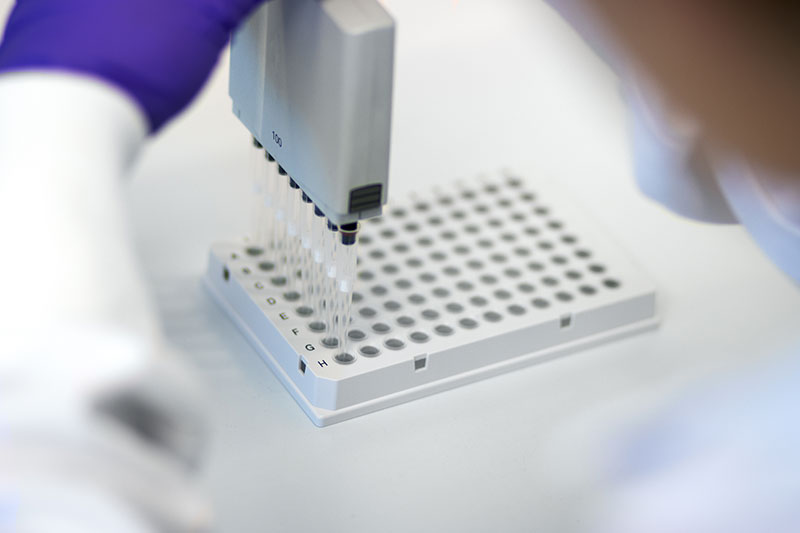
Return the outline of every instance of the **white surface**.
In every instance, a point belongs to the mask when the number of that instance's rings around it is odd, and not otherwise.
[[[207,485],[218,508],[220,531],[511,531],[549,531],[560,510],[562,530],[581,526],[580,500],[565,499],[554,484],[592,449],[587,446],[563,451],[556,461],[545,452],[562,425],[582,420],[599,405],[645,405],[666,400],[686,385],[727,369],[800,348],[798,290],[760,252],[741,229],[706,226],[679,219],[641,198],[631,175],[623,114],[608,74],[589,59],[576,40],[543,4],[530,0],[392,0],[385,3],[398,20],[399,32],[390,196],[435,180],[472,175],[476,171],[507,165],[524,172],[561,179],[657,280],[664,323],[657,332],[597,349],[583,355],[510,374],[321,430],[313,427],[239,333],[199,287],[209,243],[242,234],[247,222],[249,136],[230,113],[225,66],[221,68],[199,102],[148,149],[130,189],[139,247],[156,289],[169,337],[186,351],[187,361],[201,370],[213,406],[210,414],[221,430],[211,450]],[[623,407],[612,411],[626,417]]]

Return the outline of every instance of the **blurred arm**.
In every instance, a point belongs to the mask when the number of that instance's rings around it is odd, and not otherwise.
[[[147,134],[147,123],[139,107],[120,91],[91,78],[55,72],[30,72],[0,75],[0,237],[4,246],[0,306],[0,531],[185,531],[208,522],[208,513],[194,491],[188,472],[203,440],[192,390],[179,370],[171,368],[133,248],[122,194],[123,178]]]
[[[123,176],[146,136],[148,125],[136,105],[119,91],[91,78],[53,72],[43,73],[28,72],[0,75],[0,195],[0,240],[7,249],[0,289],[4,295],[2,325],[19,334],[40,331],[49,323],[104,321],[149,334],[153,331],[152,315],[130,241],[122,196]]]

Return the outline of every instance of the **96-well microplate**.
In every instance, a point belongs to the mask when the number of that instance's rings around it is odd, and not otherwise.
[[[213,245],[205,282],[214,296],[315,424],[327,425],[618,338],[657,325],[654,285],[578,208],[551,186],[533,188],[514,175],[504,174],[451,184],[386,208],[384,216],[363,222],[359,240],[359,266],[349,338],[353,360],[340,362],[334,357],[342,351],[322,345],[321,318],[301,307],[296,294],[285,297],[283,288],[274,284],[274,265],[260,250],[243,242]]]

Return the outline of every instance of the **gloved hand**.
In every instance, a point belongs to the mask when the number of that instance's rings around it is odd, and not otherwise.
[[[247,14],[263,0],[18,0],[10,16],[0,50],[0,73],[25,70],[55,70],[75,72],[99,78],[119,88],[135,100],[146,114],[152,131],[156,131],[189,104],[199,91],[208,77],[231,33]]]

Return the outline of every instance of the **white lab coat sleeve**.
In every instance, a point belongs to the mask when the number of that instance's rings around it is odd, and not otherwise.
[[[19,469],[19,458],[36,442],[58,454],[57,439],[90,413],[90,395],[129,378],[147,365],[158,339],[155,316],[133,252],[122,195],[123,176],[147,135],[147,122],[136,104],[119,90],[90,78],[55,72],[26,72],[0,75],[0,245],[3,251],[0,278],[0,444],[4,461],[0,461],[0,531],[70,531],[65,517],[75,517],[74,527],[90,530],[121,531],[141,531],[127,507],[100,485],[76,492],[80,476],[65,478],[53,470],[53,478],[15,477],[2,466]],[[94,350],[98,336],[105,338],[108,349]]]
[[[134,102],[121,91],[91,78],[56,72],[25,72],[0,75],[0,237],[4,260],[0,286],[2,317],[0,326],[20,336],[36,331],[45,334],[47,324],[69,322],[107,323],[148,333],[153,331],[153,316],[129,236],[123,193],[123,177],[147,134],[146,119]]]

